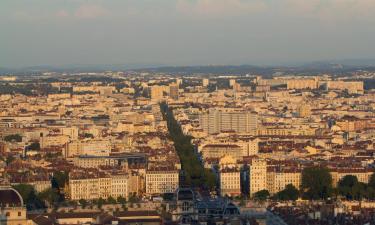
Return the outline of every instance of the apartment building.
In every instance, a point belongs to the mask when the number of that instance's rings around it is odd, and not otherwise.
[[[336,125],[340,127],[342,131],[351,132],[356,131],[360,131],[364,129],[368,126],[369,126],[369,120],[364,119],[360,119],[354,116],[351,116],[345,115],[337,121],[336,120]]]
[[[341,179],[346,176],[349,175],[356,176],[359,182],[368,183],[372,174],[374,173],[374,171],[366,168],[361,168],[363,167],[359,168],[335,168],[331,169],[330,173],[332,177],[333,186],[336,187]]]
[[[163,93],[165,89],[165,87],[156,85],[155,86],[151,86],[150,89],[150,95],[152,100],[159,100],[163,99]]]
[[[121,196],[127,199],[129,195],[128,188],[128,182],[129,176],[126,174],[114,174],[114,175],[97,172],[87,172],[89,173],[80,172],[74,173],[74,172],[69,175],[69,181],[68,190],[69,196],[71,200],[78,200],[83,199],[88,200],[101,198],[106,199],[110,196],[116,198]]]
[[[120,154],[105,156],[82,155],[81,155],[72,159],[74,165],[79,167],[86,168],[97,168],[100,166],[121,166],[125,168],[127,168],[129,164],[132,165],[130,164],[144,165],[146,161],[145,155],[143,154],[131,153],[124,153]]]
[[[211,109],[206,112],[199,115],[199,123],[204,132],[211,134],[219,133],[223,131],[234,131],[238,133],[248,133],[256,130],[257,126],[257,114],[253,112],[245,111],[238,111],[231,109],[227,109],[221,108],[223,109]]]
[[[249,166],[249,188],[250,196],[253,196],[253,194],[259,191],[267,189],[267,162],[263,159],[257,158],[253,158]]]
[[[327,81],[326,84],[327,90],[346,90],[350,93],[363,93],[364,88],[364,84],[363,81],[341,81],[335,80],[337,81]]]
[[[291,184],[298,189],[300,187],[301,183],[301,170],[297,168],[284,167],[281,165],[275,168],[268,168],[267,171],[267,189],[270,193],[271,194],[275,194],[285,189],[285,187],[289,184]]]
[[[172,99],[177,100],[178,100],[179,96],[179,86],[176,84],[170,84],[169,87],[170,91],[169,89],[169,95]]]
[[[221,196],[239,196],[241,193],[241,179],[240,170],[236,163],[236,161],[233,157],[229,156],[225,156],[220,159],[219,164],[219,182],[220,192]]]
[[[40,147],[43,148],[55,146],[62,146],[69,142],[70,138],[69,136],[65,135],[58,135],[51,134],[44,136],[40,137]]]
[[[257,134],[260,136],[314,136],[315,134],[316,129],[307,127],[306,126],[299,128],[290,126],[288,127],[268,126],[264,126],[257,129]]]
[[[203,87],[207,87],[209,84],[209,79],[205,78],[203,78],[202,81],[202,85]]]
[[[78,140],[72,141],[66,145],[64,154],[66,158],[69,158],[74,156],[83,155],[103,156],[107,156],[110,154],[111,150],[111,144],[109,140],[97,140],[93,139],[95,140]]]
[[[170,193],[174,193],[179,186],[179,171],[175,169],[171,168],[152,168],[146,172],[146,194],[150,195],[157,194]]]
[[[208,144],[202,147],[200,151],[204,159],[211,158],[220,158],[224,156],[228,155],[236,159],[240,159],[243,155],[243,151],[241,147],[241,146],[235,144],[225,143],[221,143],[219,144]]]
[[[287,89],[317,89],[318,87],[318,83],[317,79],[291,79],[286,81],[287,85]]]
[[[244,156],[248,156],[257,155],[259,150],[259,143],[260,139],[259,138],[255,138],[251,137],[252,138],[240,138],[239,142],[238,140],[237,143],[238,145],[242,147],[242,155]]]

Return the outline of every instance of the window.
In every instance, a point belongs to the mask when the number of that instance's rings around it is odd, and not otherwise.
[[[18,217],[19,217],[23,214],[21,212],[18,212]]]

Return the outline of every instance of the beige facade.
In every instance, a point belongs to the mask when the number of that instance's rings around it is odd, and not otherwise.
[[[248,133],[256,130],[257,126],[257,114],[252,112],[242,111],[238,111],[227,109],[212,109],[205,113],[203,113],[199,116],[199,120],[200,126],[203,130],[205,132],[209,134],[219,133],[223,131],[234,131],[240,133]]]
[[[109,155],[111,151],[111,144],[109,140],[90,140],[86,141],[73,141],[67,144],[66,148],[65,149],[65,157],[69,158],[70,157],[81,155],[105,156]]]
[[[78,200],[83,199],[88,200],[101,198],[106,199],[110,196],[116,198],[120,196],[125,197],[123,198],[128,198],[129,194],[128,189],[128,182],[129,176],[124,174],[122,175],[115,175],[107,176],[109,175],[99,176],[93,176],[85,178],[75,178],[73,177],[69,179],[69,195],[71,200]]]
[[[242,155],[244,156],[248,156],[257,155],[259,150],[259,139],[257,138],[252,138],[254,139],[242,140],[237,142],[242,148]]]
[[[153,194],[174,193],[179,186],[179,171],[177,170],[172,170],[168,171],[162,170],[156,170],[154,171],[147,171],[146,174],[146,194],[152,195]]]
[[[287,89],[317,89],[318,87],[318,83],[316,79],[290,79],[292,80],[287,80]]]
[[[289,184],[291,184],[298,189],[300,189],[299,188],[301,184],[301,171],[299,170],[281,169],[279,170],[275,170],[267,171],[267,189],[270,193],[271,194],[275,194],[285,189],[285,187]]]
[[[203,156],[204,159],[211,158],[220,158],[226,155],[228,155],[236,159],[240,159],[242,156],[243,152],[242,148],[238,145],[232,144],[226,144],[222,143],[224,144],[209,144],[202,147],[201,152]]]
[[[100,166],[113,166],[117,165],[118,161],[118,160],[112,158],[102,157],[76,157],[74,158],[73,159],[73,164],[78,167],[87,168],[97,168]]]
[[[177,100],[178,100],[179,96],[179,86],[176,84],[170,84],[169,87],[169,95],[172,99]]]
[[[207,87],[209,84],[209,79],[205,78],[203,78],[202,81],[202,85],[203,87]]]
[[[163,86],[159,86],[155,85],[156,86],[152,86],[150,87],[150,91],[151,99],[154,100],[159,100],[163,99],[163,93],[165,88]]]
[[[219,178],[220,192],[221,196],[237,196],[241,194],[240,171],[239,167],[236,163],[236,159],[230,156],[231,155],[227,155],[219,159]]]
[[[350,93],[362,93],[364,89],[364,85],[363,81],[327,81],[327,89],[329,90],[333,89],[340,90],[346,90]]]
[[[40,138],[40,147],[43,148],[55,146],[61,146],[69,142],[69,136],[65,135],[48,135]]]
[[[330,173],[332,177],[333,186],[336,187],[340,180],[344,177],[348,175],[356,176],[359,182],[368,183],[372,174],[373,174],[373,171],[367,170],[363,168],[359,168],[361,169],[340,169],[331,171]]]
[[[259,135],[270,136],[311,136],[315,135],[315,129],[311,128],[303,127],[305,128],[295,128],[291,127],[287,128],[281,127],[262,127],[257,130],[257,134]]]
[[[220,188],[220,192],[222,196],[237,196],[241,194],[240,176],[240,172],[239,169],[235,168],[224,168],[220,170],[219,175]]]
[[[251,161],[251,164],[249,170],[249,183],[250,187],[249,188],[250,192],[250,196],[253,196],[253,194],[259,191],[267,189],[267,162],[263,159],[258,159],[256,158]]]

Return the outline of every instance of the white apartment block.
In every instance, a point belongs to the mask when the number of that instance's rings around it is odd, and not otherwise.
[[[254,132],[257,128],[257,114],[252,112],[246,111],[238,111],[230,109],[211,109],[206,113],[204,113],[199,116],[199,122],[201,127],[206,133],[210,134],[219,133],[223,131],[234,131],[238,133],[247,133]]]

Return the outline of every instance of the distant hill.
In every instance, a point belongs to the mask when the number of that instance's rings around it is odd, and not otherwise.
[[[248,74],[254,74],[271,75],[277,72],[281,71],[288,70],[288,68],[278,67],[280,68],[272,67],[264,67],[248,65],[205,65],[203,66],[172,66],[152,68],[148,68],[138,69],[138,71],[151,72],[169,73],[178,74],[218,74],[220,75],[237,74],[243,75]]]
[[[375,59],[349,59],[345,60],[319,61],[290,66],[266,66],[244,65],[209,65],[187,66],[167,66],[159,64],[150,64],[146,65],[140,64],[118,64],[86,65],[82,64],[58,66],[35,66],[12,69],[13,68],[0,67],[0,75],[13,74],[24,74],[45,72],[49,71],[60,72],[88,72],[117,71],[129,71],[165,73],[185,75],[196,74],[212,74],[225,75],[234,74],[238,75],[253,74],[262,75],[268,77],[277,74],[290,74],[315,75],[318,73],[325,73],[344,74],[361,69],[363,69],[375,71]]]
[[[196,66],[184,66],[168,67],[146,68],[137,70],[137,71],[148,72],[179,74],[183,75],[190,74],[213,74],[224,75],[235,74],[240,75],[251,74],[262,75],[268,77],[275,75],[289,74],[310,75],[315,75],[318,73],[333,73],[338,75],[345,74],[361,69],[375,70],[375,67],[363,66],[350,66],[342,64],[330,62],[316,62],[298,66],[283,67],[269,66],[270,67],[264,66],[264,67],[248,65],[241,65],[237,66],[231,65],[224,65],[216,66],[218,65]]]

